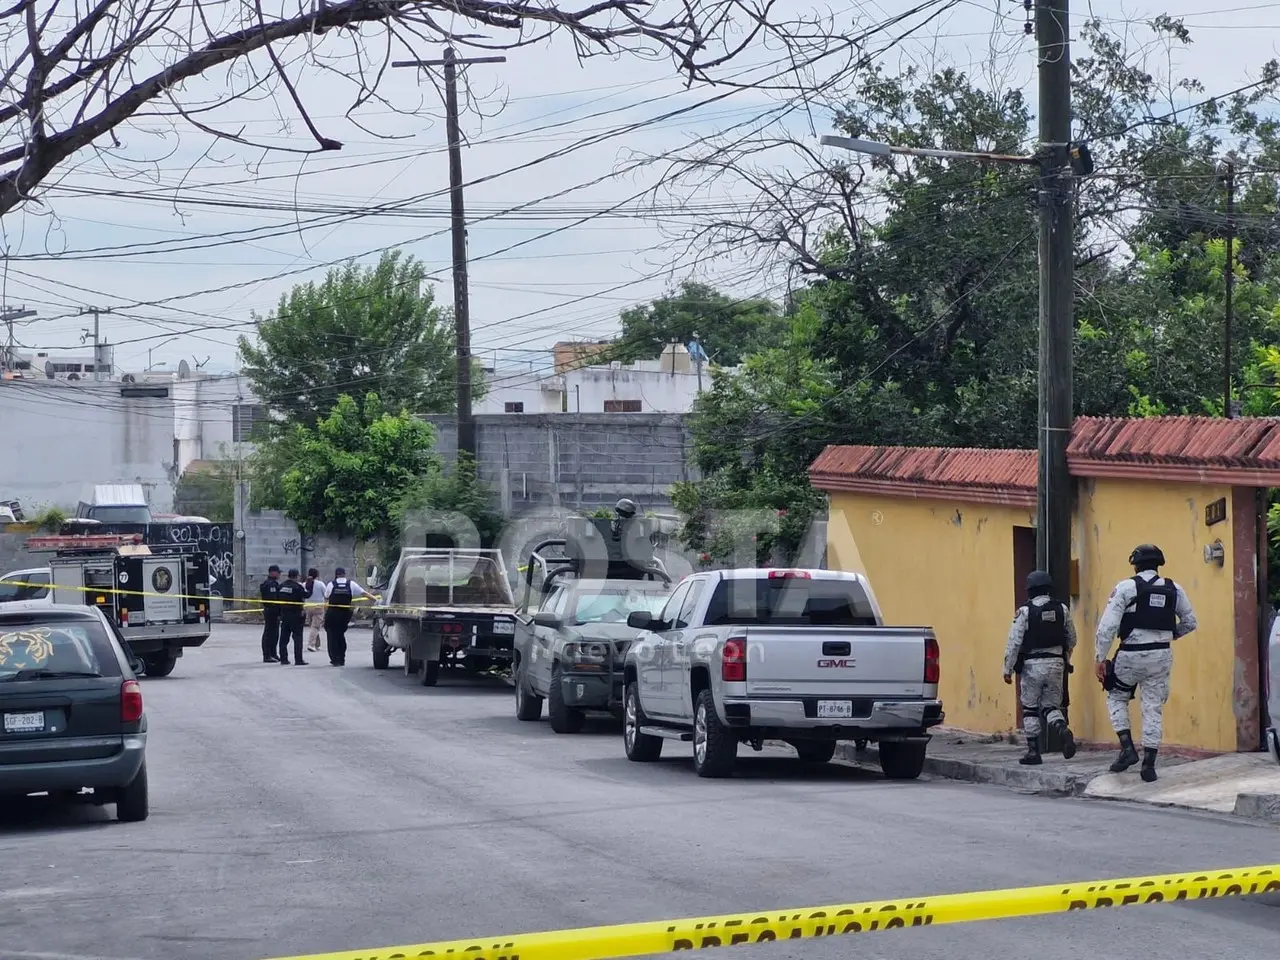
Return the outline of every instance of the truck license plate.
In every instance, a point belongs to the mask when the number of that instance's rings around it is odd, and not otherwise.
[[[6,733],[20,733],[43,732],[45,728],[45,719],[43,711],[11,713],[4,714],[4,729]]]
[[[846,701],[819,700],[817,704],[817,718],[852,718],[852,702]]]
[[[493,632],[495,635],[514,634],[514,621],[495,621],[493,625]]]

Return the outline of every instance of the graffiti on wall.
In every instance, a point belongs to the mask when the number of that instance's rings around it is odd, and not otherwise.
[[[229,523],[189,523],[151,524],[147,532],[148,543],[155,545],[176,545],[190,546],[208,556],[211,596],[228,598],[236,596],[233,579],[234,562],[233,557],[233,525]]]

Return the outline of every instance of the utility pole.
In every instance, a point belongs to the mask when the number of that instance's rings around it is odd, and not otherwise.
[[[1036,0],[1034,25],[1038,49],[1039,93],[1038,102],[1041,176],[1038,198],[1040,211],[1039,254],[1040,279],[1037,548],[1037,566],[1051,575],[1058,598],[1069,603],[1073,488],[1066,455],[1073,419],[1073,286],[1074,282],[1073,191],[1071,173],[1072,133],[1069,31],[1069,0]]]
[[[100,342],[100,313],[111,313],[110,308],[100,308],[93,306],[80,310],[80,315],[92,315],[94,319],[92,338],[94,346],[94,381],[101,381],[100,360],[101,355]]]
[[[457,422],[457,452],[476,456],[475,425],[471,407],[472,373],[467,265],[466,223],[463,198],[463,181],[461,157],[461,139],[457,90],[457,69],[459,65],[507,62],[504,56],[459,59],[452,47],[446,47],[442,60],[395,61],[391,65],[397,68],[443,66],[445,88],[446,128],[449,156],[455,336],[456,340]]]
[[[1234,220],[1235,182],[1235,165],[1230,159],[1223,163],[1223,173],[1226,189],[1225,281],[1224,304],[1223,417],[1233,418],[1231,386],[1232,382],[1232,346],[1234,311],[1233,305],[1234,279],[1234,242],[1235,224]]]
[[[3,372],[11,372],[14,368],[14,352],[15,346],[13,330],[13,321],[37,316],[37,311],[26,309],[24,305],[20,308],[10,308],[0,307],[0,319],[5,323],[7,330],[6,348],[3,360]]]

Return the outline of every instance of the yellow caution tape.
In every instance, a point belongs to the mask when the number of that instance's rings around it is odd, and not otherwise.
[[[213,596],[204,596],[99,587],[89,587],[57,584],[36,583],[14,580],[3,580],[5,585],[43,589],[73,590],[102,596],[115,595],[187,599],[202,602],[209,602]],[[288,605],[293,602],[284,600],[266,600],[259,597],[250,598],[222,597],[222,601],[252,604],[265,604]],[[362,603],[366,604],[375,602],[381,598],[365,596],[353,598],[352,604],[326,604],[340,609]]]
[[[1280,892],[1280,864],[1177,874],[954,894],[889,901],[875,901],[687,919],[615,925],[299,956],[276,960],[391,960],[462,955],[471,960],[607,960],[727,946],[826,937],[983,920],[1006,919],[1073,911]]]

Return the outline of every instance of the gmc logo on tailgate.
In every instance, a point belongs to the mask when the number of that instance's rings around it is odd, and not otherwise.
[[[845,658],[843,659],[821,659],[817,660],[817,668],[851,669],[855,668],[856,660],[851,658]]]

